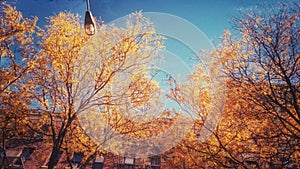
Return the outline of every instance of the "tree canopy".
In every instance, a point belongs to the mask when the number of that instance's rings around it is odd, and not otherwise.
[[[13,140],[22,140],[29,137],[40,137],[49,151],[41,152],[41,160],[46,162],[49,169],[55,168],[60,151],[66,152],[66,160],[71,165],[72,152],[82,152],[85,158],[79,163],[79,168],[88,168],[89,164],[98,157],[107,153],[105,146],[109,140],[120,134],[136,139],[149,138],[157,135],[173,126],[179,112],[171,112],[163,108],[161,101],[162,90],[157,81],[153,80],[154,75],[151,69],[159,58],[158,51],[163,48],[164,37],[156,34],[153,23],[139,12],[129,15],[124,28],[97,22],[97,33],[92,37],[85,34],[79,16],[68,12],[62,12],[48,18],[48,24],[42,28],[36,26],[37,18],[24,18],[20,11],[3,1],[0,16],[0,54],[1,58],[0,77],[0,123],[1,131],[0,142],[2,154],[0,167],[5,168],[6,150],[13,147]],[[234,34],[225,29],[221,44],[213,51],[200,53],[212,58],[210,65],[222,64],[222,72],[227,82],[225,87],[226,99],[211,92],[212,82],[209,73],[213,73],[214,69],[208,73],[200,62],[188,78],[188,82],[176,86],[174,79],[169,79],[170,90],[167,96],[178,103],[183,110],[195,116],[195,121],[191,125],[193,130],[175,147],[161,154],[169,168],[299,168],[300,160],[300,79],[300,55],[299,2],[282,3],[271,9],[260,6],[243,12],[232,20]],[[216,113],[211,103],[217,100],[226,102],[220,123],[214,130],[207,130],[212,136],[206,140],[198,140],[202,135],[201,131],[205,126],[209,113]],[[144,115],[149,121],[140,121],[139,116],[135,116],[135,110],[143,110]],[[121,145],[112,145],[110,146],[117,150]],[[109,125],[114,130],[107,130]],[[177,133],[173,133],[174,141]]]

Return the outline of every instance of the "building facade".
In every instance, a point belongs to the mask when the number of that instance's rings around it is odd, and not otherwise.
[[[47,147],[41,138],[34,140],[31,137],[31,140],[14,140],[14,144],[18,144],[19,141],[19,145],[15,145],[7,148],[4,156],[4,151],[0,149],[0,161],[4,160],[3,168],[10,169],[43,169],[48,168],[47,164],[50,157],[51,147]],[[101,157],[95,158],[92,163],[88,164],[86,168],[99,169],[162,169],[164,164],[164,160],[160,155],[146,158],[129,158],[118,156],[109,153]],[[71,159],[68,159],[65,152],[61,151],[58,155],[55,168],[60,169],[74,169],[79,168],[79,166],[84,157],[84,154],[80,152],[72,152]]]

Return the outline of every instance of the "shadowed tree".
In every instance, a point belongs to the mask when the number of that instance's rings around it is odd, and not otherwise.
[[[146,74],[149,70],[149,66],[153,65],[157,50],[162,47],[161,42],[161,37],[154,34],[155,33],[150,22],[139,13],[130,15],[125,28],[118,28],[112,25],[99,25],[99,31],[94,37],[90,38],[85,34],[79,21],[79,17],[69,13],[60,13],[49,18],[49,24],[44,32],[42,30],[38,35],[43,39],[40,43],[41,48],[38,59],[34,63],[35,68],[30,73],[28,84],[32,84],[31,93],[31,97],[34,103],[31,111],[38,112],[41,116],[38,127],[28,124],[29,127],[39,133],[49,138],[48,143],[52,148],[48,164],[48,168],[53,168],[57,157],[67,135],[79,114],[88,114],[89,118],[95,118],[90,112],[96,111],[103,114],[112,112],[121,114],[135,107],[138,107],[152,101],[158,87]]]
[[[217,53],[225,60],[225,64],[226,72],[229,78],[234,81],[236,87],[245,92],[241,97],[246,101],[251,103],[257,110],[257,116],[262,119],[270,119],[269,122],[268,132],[258,133],[253,132],[253,136],[257,140],[261,147],[267,147],[270,149],[261,154],[269,164],[271,168],[288,166],[299,162],[299,151],[300,121],[299,101],[300,94],[299,85],[300,81],[299,76],[300,70],[299,63],[300,55],[299,40],[300,42],[299,25],[299,4],[295,2],[279,4],[277,8],[267,9],[263,9],[259,8],[242,15],[241,19],[236,18],[234,27],[241,33],[241,40],[235,40],[226,35],[224,38],[223,45]]]
[[[7,146],[13,146],[8,144],[14,139],[20,139],[25,136],[29,136],[24,125],[24,119],[28,113],[28,106],[30,103],[30,99],[20,99],[28,94],[28,89],[24,90],[18,90],[21,81],[26,81],[26,76],[32,67],[30,63],[33,61],[36,54],[33,41],[33,36],[37,28],[36,25],[37,18],[23,18],[22,14],[6,3],[2,1],[1,6],[2,4],[0,15],[1,15],[0,22],[0,82],[0,130],[1,150],[3,150],[3,155],[0,166],[4,168],[4,163],[6,159],[6,150]]]
[[[212,137],[203,143],[199,143],[195,138],[191,137],[184,141],[175,150],[179,154],[175,163],[183,165],[179,161],[185,161],[185,168],[247,168],[251,167],[256,168],[299,168],[300,148],[299,150],[300,122],[299,106],[300,102],[300,92],[299,88],[300,82],[299,75],[300,71],[299,24],[299,3],[296,2],[282,3],[275,7],[271,8],[267,8],[264,6],[259,6],[247,11],[243,11],[239,17],[233,19],[233,27],[239,34],[233,38],[229,31],[225,31],[221,44],[213,53],[207,54],[223,64],[223,70],[227,77],[226,94],[227,92],[226,104],[221,122],[213,133]],[[198,74],[203,77],[200,71]]]

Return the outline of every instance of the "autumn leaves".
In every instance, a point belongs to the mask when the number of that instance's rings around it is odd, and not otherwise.
[[[150,69],[158,58],[158,50],[163,48],[163,37],[156,34],[151,22],[139,13],[131,14],[124,29],[111,25],[98,25],[99,33],[92,37],[85,35],[79,17],[70,13],[60,13],[49,18],[49,23],[44,29],[36,26],[36,18],[31,19],[23,18],[20,12],[7,4],[3,4],[0,21],[1,61],[5,66],[1,67],[0,83],[1,119],[1,148],[6,150],[12,138],[20,138],[40,134],[51,150],[48,167],[53,168],[60,151],[64,151],[71,159],[71,152],[82,152],[85,156],[80,166],[85,166],[94,158],[108,152],[103,149],[108,143],[110,148],[116,150],[150,144],[152,140],[136,145],[139,140],[154,137],[167,130],[171,130],[172,141],[177,141],[180,130],[177,113],[162,106],[161,99],[162,90],[158,81],[153,80],[155,75]],[[299,103],[299,29],[297,24],[299,20],[298,8],[294,3],[290,6],[282,5],[275,11],[268,13],[250,13],[235,19],[236,28],[241,34],[235,38],[226,30],[221,45],[211,53],[202,53],[213,59],[207,64],[215,69],[206,71],[201,64],[188,76],[189,83],[175,85],[174,79],[169,78],[170,89],[168,97],[180,105],[183,111],[193,114],[196,119],[195,125],[189,121],[182,120],[195,129],[173,149],[165,154],[173,153],[175,158],[166,160],[170,168],[198,168],[202,167],[207,168],[268,168],[293,166],[298,167],[299,161]],[[217,101],[223,104],[225,99],[227,101],[221,123],[213,128],[206,128],[212,134],[209,139],[201,142],[196,138],[205,134],[201,131],[209,119],[218,116],[209,116],[209,112],[223,112],[211,103]],[[220,85],[218,79],[227,78],[227,86]],[[208,74],[218,75],[222,69],[222,77],[210,78]],[[212,90],[221,91],[226,88],[227,97]],[[148,119],[140,123],[139,118],[147,115]],[[123,138],[132,140],[118,144]],[[39,116],[35,121],[31,120],[32,115]],[[159,143],[171,141],[161,138]],[[157,153],[152,148],[150,153]],[[119,142],[109,142],[115,139]],[[158,150],[163,147],[156,146]],[[121,154],[126,153],[122,149]]]

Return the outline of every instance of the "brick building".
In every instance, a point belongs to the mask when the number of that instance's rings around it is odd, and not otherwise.
[[[33,132],[31,137],[27,137],[20,139],[16,139],[10,138],[6,146],[5,155],[3,149],[0,149],[0,165],[4,159],[4,168],[11,169],[37,169],[48,168],[47,164],[50,157],[51,151],[51,146],[47,146],[46,143],[47,138]],[[102,157],[98,157],[91,163],[85,168],[100,169],[159,169],[163,168],[164,162],[160,156],[156,156],[142,159],[126,158],[118,156],[109,153]],[[79,168],[77,167],[81,162],[84,157],[82,152],[72,152],[67,156],[65,151],[61,151],[58,156],[55,168],[60,169]],[[37,114],[31,114],[29,117],[32,123],[37,123],[41,116],[38,112]],[[60,122],[60,118],[56,118],[56,122]],[[72,157],[69,159],[66,157]]]
[[[47,161],[49,160],[51,147],[47,147],[44,143],[42,138],[28,138],[28,140],[14,140],[6,151],[6,158],[4,159],[4,153],[2,149],[0,152],[0,161],[4,160],[4,164],[4,168],[11,169],[40,169],[47,168]],[[161,156],[156,156],[140,159],[142,158],[128,158],[117,156],[110,153],[102,157],[97,158],[86,168],[99,169],[162,169],[165,163]],[[57,159],[55,168],[60,169],[65,169],[76,168],[84,157],[82,152],[72,152],[72,158],[68,161],[65,152],[60,152]]]

